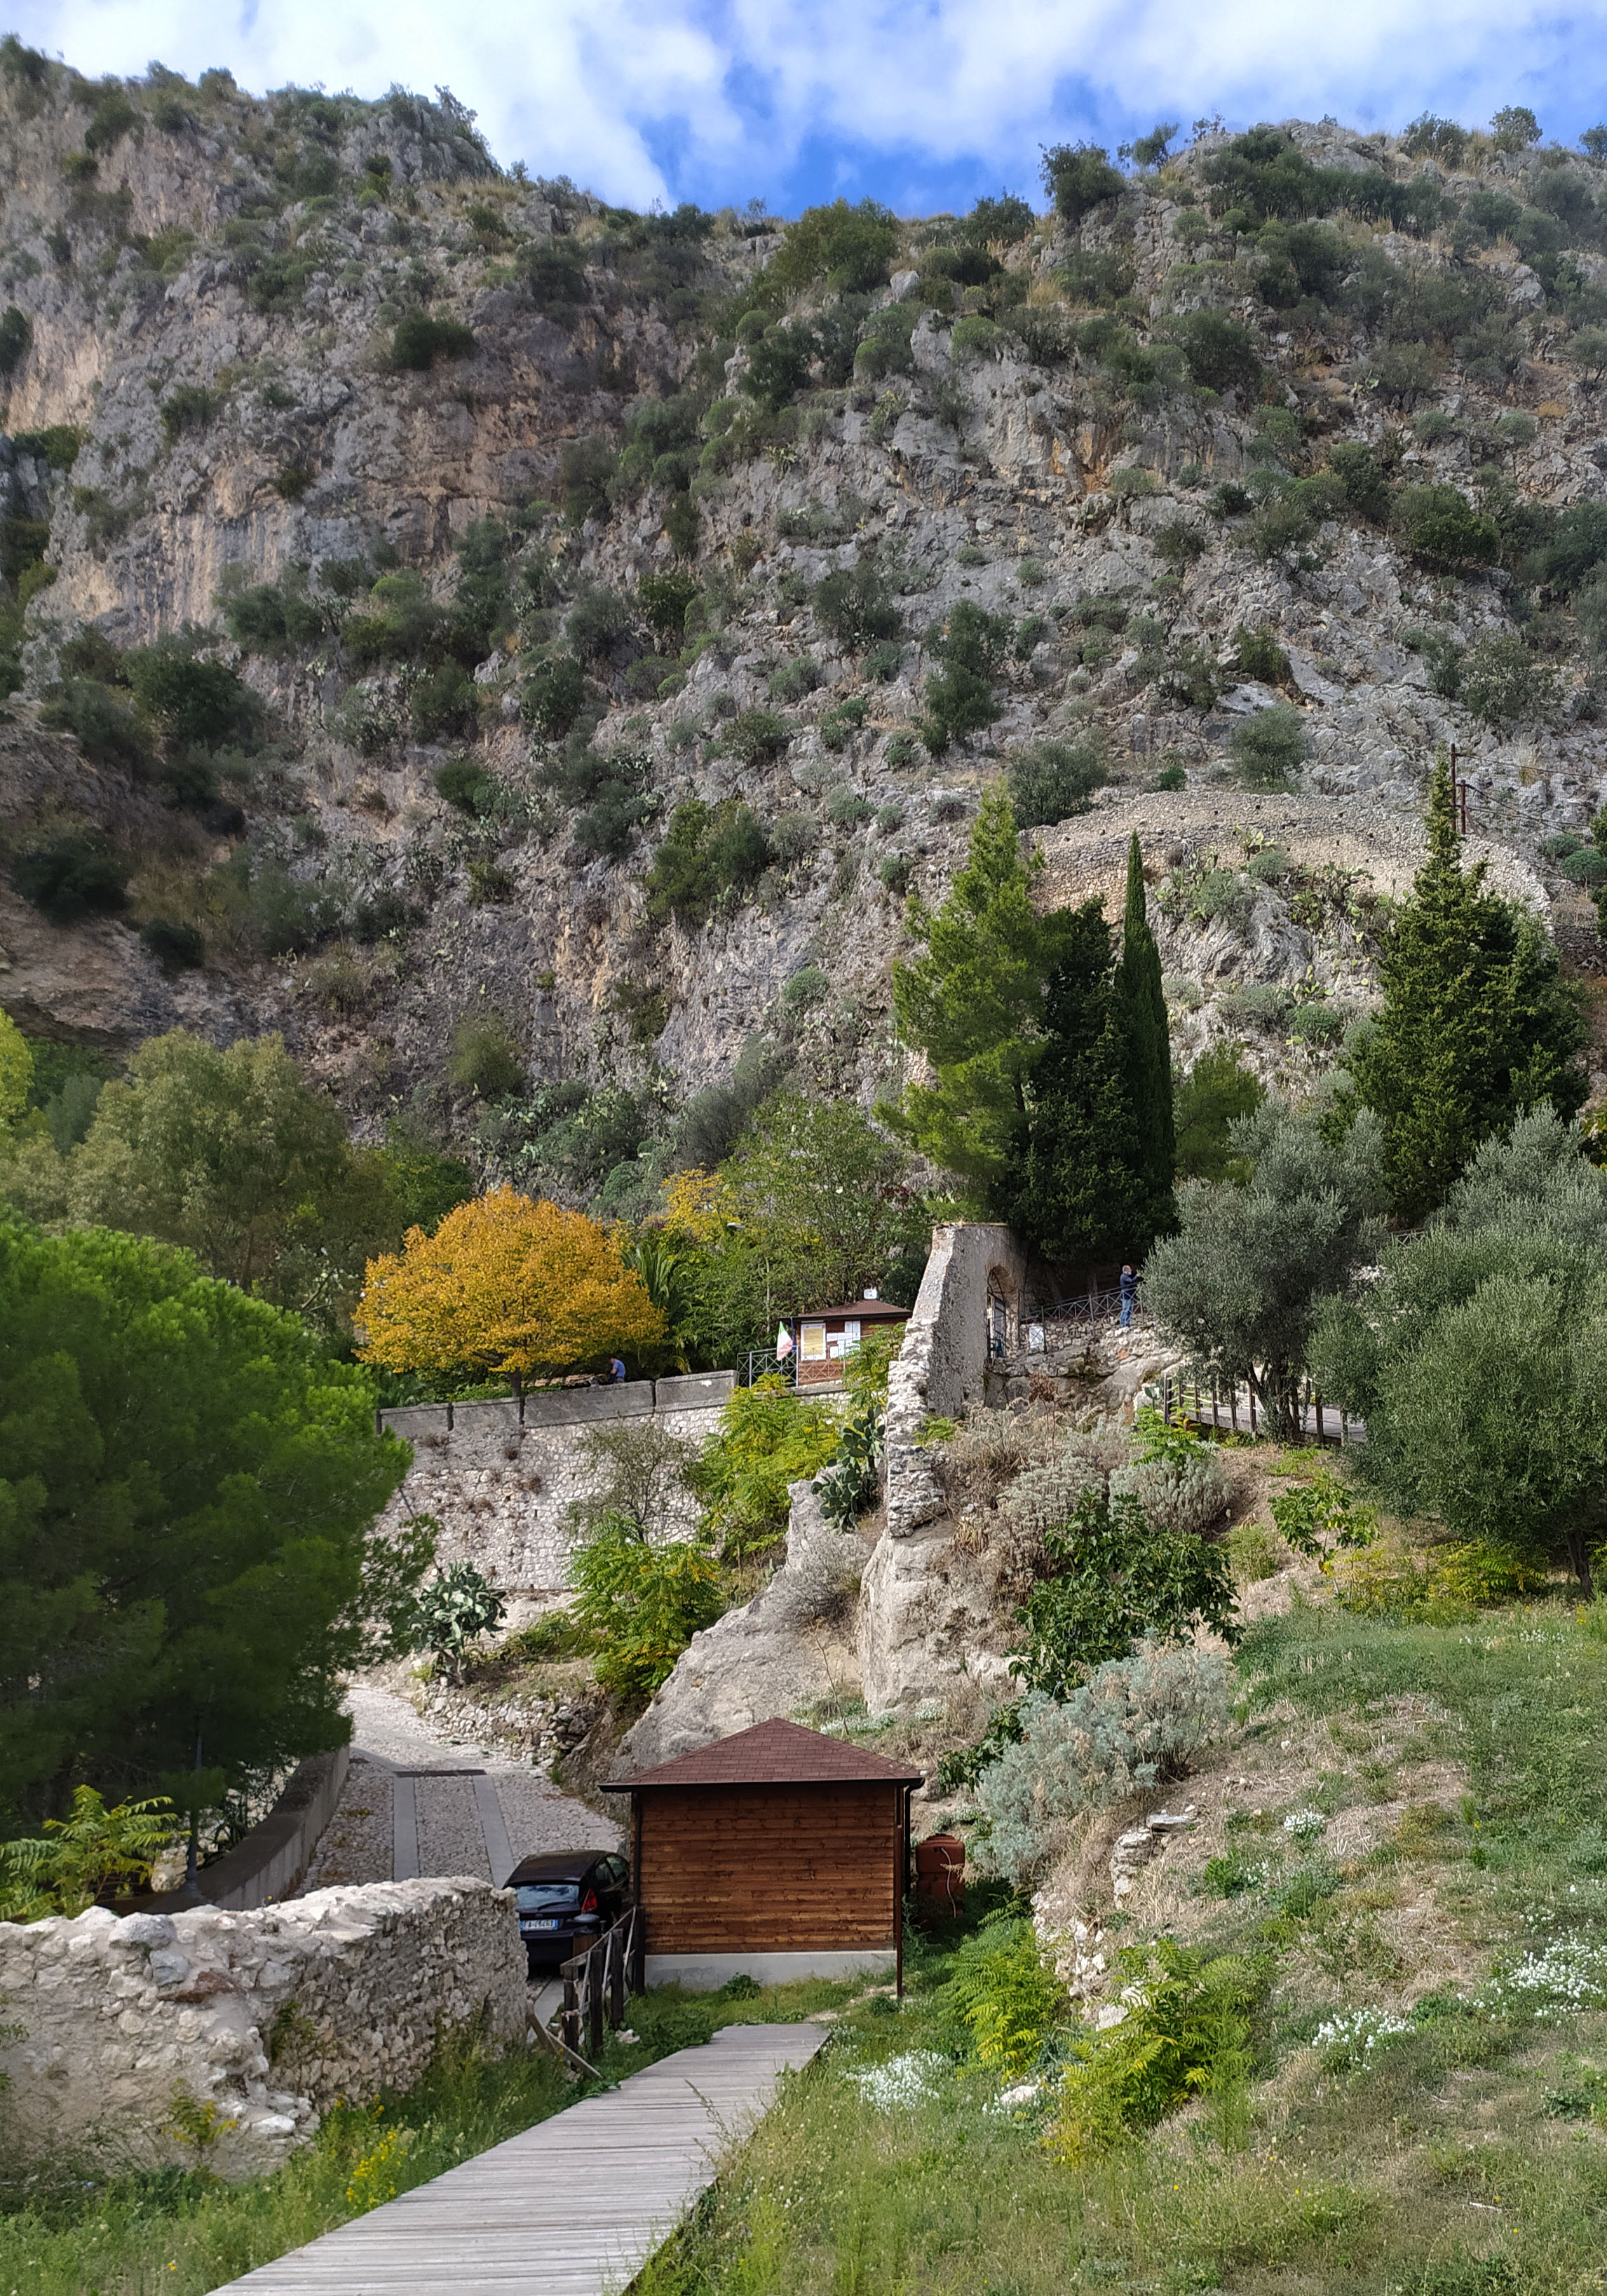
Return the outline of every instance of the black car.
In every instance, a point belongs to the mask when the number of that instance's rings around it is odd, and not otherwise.
[[[562,1963],[585,1950],[620,1918],[630,1900],[629,1866],[623,1856],[593,1849],[532,1855],[519,1863],[504,1886],[513,1889],[530,1977],[551,1977]]]

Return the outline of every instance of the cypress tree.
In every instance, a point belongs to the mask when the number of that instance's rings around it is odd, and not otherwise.
[[[1177,1161],[1169,1032],[1159,952],[1149,923],[1140,843],[1136,832],[1129,847],[1121,952],[1116,971],[1115,988],[1119,1021],[1125,1040],[1127,1091],[1136,1136],[1138,1165],[1150,1201],[1150,1217],[1144,1226],[1144,1242],[1176,1225],[1172,1187]]]
[[[1381,964],[1384,999],[1375,1022],[1352,1054],[1350,1066],[1358,1096],[1379,1114],[1383,1128],[1383,1177],[1394,1212],[1414,1223],[1440,1204],[1483,1139],[1507,1129],[1519,1114],[1547,1100],[1566,1121],[1575,1116],[1589,1088],[1579,1054],[1587,1035],[1576,996],[1562,980],[1555,950],[1525,907],[1484,890],[1485,865],[1462,867],[1450,765],[1443,750],[1437,760],[1428,808],[1428,855],[1385,942]]]
[[[1066,1267],[1096,1266],[1142,1249],[1150,1240],[1149,1188],[1128,1083],[1125,1042],[1113,974],[1111,929],[1097,899],[1066,915],[1063,955],[1049,982],[1045,1008],[1047,1042],[1030,1079],[1029,1107],[1021,1127],[1017,1146],[996,1188],[999,1212],[1048,1259]]]

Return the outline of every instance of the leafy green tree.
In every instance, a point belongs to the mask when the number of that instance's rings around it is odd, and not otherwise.
[[[86,1139],[61,1162],[66,1213],[77,1223],[121,1228],[192,1250],[209,1273],[310,1313],[344,1313],[368,1257],[400,1237],[399,1210],[384,1163],[377,1152],[352,1151],[337,1108],[308,1087],[278,1036],[241,1040],[222,1050],[182,1029],[148,1040],[130,1058],[126,1078],[103,1086]]]
[[[909,1181],[909,1157],[851,1102],[822,1100],[783,1090],[760,1106],[720,1175],[719,1203],[726,1218],[739,1222],[746,1246],[767,1263],[770,1295],[781,1313],[803,1312],[860,1298],[867,1283],[881,1285],[889,1267],[923,1226],[921,1207]]]
[[[1247,1168],[1242,1181],[1188,1182],[1178,1191],[1179,1232],[1156,1244],[1144,1268],[1145,1303],[1162,1333],[1185,1346],[1200,1375],[1229,1391],[1247,1383],[1274,1432],[1285,1439],[1298,1434],[1300,1384],[1320,1301],[1344,1292],[1374,1240],[1380,1145],[1377,1120],[1364,1111],[1337,1145],[1325,1137],[1321,1117],[1271,1103],[1229,1126],[1230,1161]]]
[[[1126,1080],[1137,1146],[1136,1175],[1147,1199],[1143,1240],[1173,1224],[1172,1188],[1176,1152],[1169,1029],[1159,953],[1148,919],[1140,840],[1135,832],[1129,847],[1121,953],[1114,982],[1118,1021],[1126,1046]]]
[[[0,1011],[0,1136],[9,1129],[29,1105],[34,1078],[34,1061],[28,1042],[9,1015]]]
[[[890,209],[869,197],[854,205],[841,197],[829,204],[806,209],[796,222],[787,227],[783,246],[769,267],[776,281],[791,291],[804,289],[820,278],[845,292],[866,292],[884,284],[901,234],[898,218]]]
[[[936,915],[912,901],[908,925],[923,950],[912,963],[893,965],[893,1003],[900,1034],[930,1063],[934,1081],[907,1086],[900,1112],[885,1111],[890,1120],[941,1168],[973,1184],[983,1199],[1004,1175],[1028,1115],[1028,1078],[1049,1043],[1047,1004],[1051,980],[1063,951],[1061,917],[1041,917],[1032,906],[1031,887],[1041,863],[1023,861],[1009,796],[996,785],[980,801],[966,860]]]
[[[993,693],[994,682],[1008,653],[1013,633],[1009,618],[992,615],[967,600],[952,608],[942,630],[928,639],[930,648],[944,668],[926,680],[925,695],[928,715],[921,734],[934,756],[940,754],[954,739],[991,726],[1001,713]]]
[[[1174,1099],[1177,1177],[1219,1181],[1226,1177],[1232,1158],[1229,1130],[1235,1120],[1253,1114],[1265,1098],[1264,1087],[1231,1045],[1218,1045],[1201,1054],[1187,1075],[1175,1086]]]
[[[76,1783],[136,1797],[160,1790],[184,1802],[198,1770],[214,1802],[229,1788],[343,1740],[342,1676],[389,1649],[430,1549],[422,1535],[375,1542],[371,1527],[404,1475],[406,1448],[373,1428],[372,1390],[365,1374],[328,1361],[298,1320],[201,1274],[188,1256],[105,1230],[48,1237],[13,1221],[0,1224],[0,1808],[13,1826],[61,1813]]]
[[[1044,186],[1062,221],[1074,227],[1099,204],[1121,193],[1125,180],[1111,163],[1106,149],[1086,142],[1074,145],[1060,144],[1043,148],[1041,173]]]
[[[700,1545],[674,1538],[655,1546],[622,1515],[609,1516],[574,1556],[575,1615],[595,1639],[597,1681],[628,1711],[642,1709],[668,1675],[694,1633],[713,1623],[725,1611],[727,1600],[718,1566]]]
[[[464,1560],[444,1567],[421,1588],[414,1601],[409,1630],[412,1649],[428,1655],[450,1683],[461,1683],[468,1645],[481,1633],[495,1632],[502,1624],[506,1610],[505,1599],[473,1564]]]
[[[1540,142],[1542,131],[1534,111],[1527,106],[1509,105],[1496,110],[1490,123],[1491,139],[1498,152],[1515,154],[1527,151]]]
[[[1578,1112],[1588,1084],[1579,1054],[1587,1036],[1577,999],[1562,979],[1557,954],[1527,909],[1483,890],[1484,865],[1461,866],[1449,760],[1441,753],[1430,791],[1427,858],[1387,936],[1380,963],[1384,998],[1376,1020],[1351,1053],[1350,1067],[1357,1095],[1382,1119],[1383,1177],[1394,1211],[1415,1221],[1441,1201],[1482,1139],[1509,1128],[1516,1115],[1548,1100],[1565,1119]]]
[[[1607,1176],[1585,1160],[1578,1131],[1546,1108],[1517,1119],[1508,1138],[1486,1140],[1429,1227],[1387,1248],[1377,1283],[1356,1297],[1327,1302],[1312,1341],[1312,1359],[1330,1393],[1367,1421],[1368,1442],[1357,1452],[1357,1472],[1401,1514],[1438,1518],[1460,1539],[1490,1546],[1540,1570],[1564,1560],[1588,1595],[1607,1540]]]
[[[1226,1550],[1196,1534],[1156,1529],[1135,1497],[1086,1492],[1065,1525],[1046,1537],[1047,1570],[1017,1614],[1023,1631],[1023,1647],[1012,1657],[1012,1671],[1028,1690],[1063,1701],[1094,1669],[1111,1660],[1127,1658],[1140,1641],[1185,1642],[1203,1625],[1230,1642],[1235,1638],[1234,1581]]]

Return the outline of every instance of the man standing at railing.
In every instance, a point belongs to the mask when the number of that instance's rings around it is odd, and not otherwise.
[[[1119,1327],[1123,1330],[1128,1329],[1131,1324],[1138,1280],[1130,1264],[1124,1262],[1119,1277]]]

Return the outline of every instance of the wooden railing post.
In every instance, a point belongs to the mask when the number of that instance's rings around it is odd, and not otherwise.
[[[608,1942],[609,1959],[608,1965],[609,2020],[611,2027],[618,2030],[625,2021],[625,1941],[617,1928],[610,1932]]]
[[[606,1957],[606,1947],[602,1940],[586,1956],[586,1996],[587,2030],[590,2059],[594,2062],[602,2052],[604,2029],[604,2009],[603,1988],[598,1966],[599,1952]]]
[[[562,2035],[565,2046],[578,2055],[581,2048],[581,2025],[578,1987],[575,1972],[582,1964],[574,1959],[562,1965],[561,1972],[563,1984],[563,2003],[562,2015]]]

